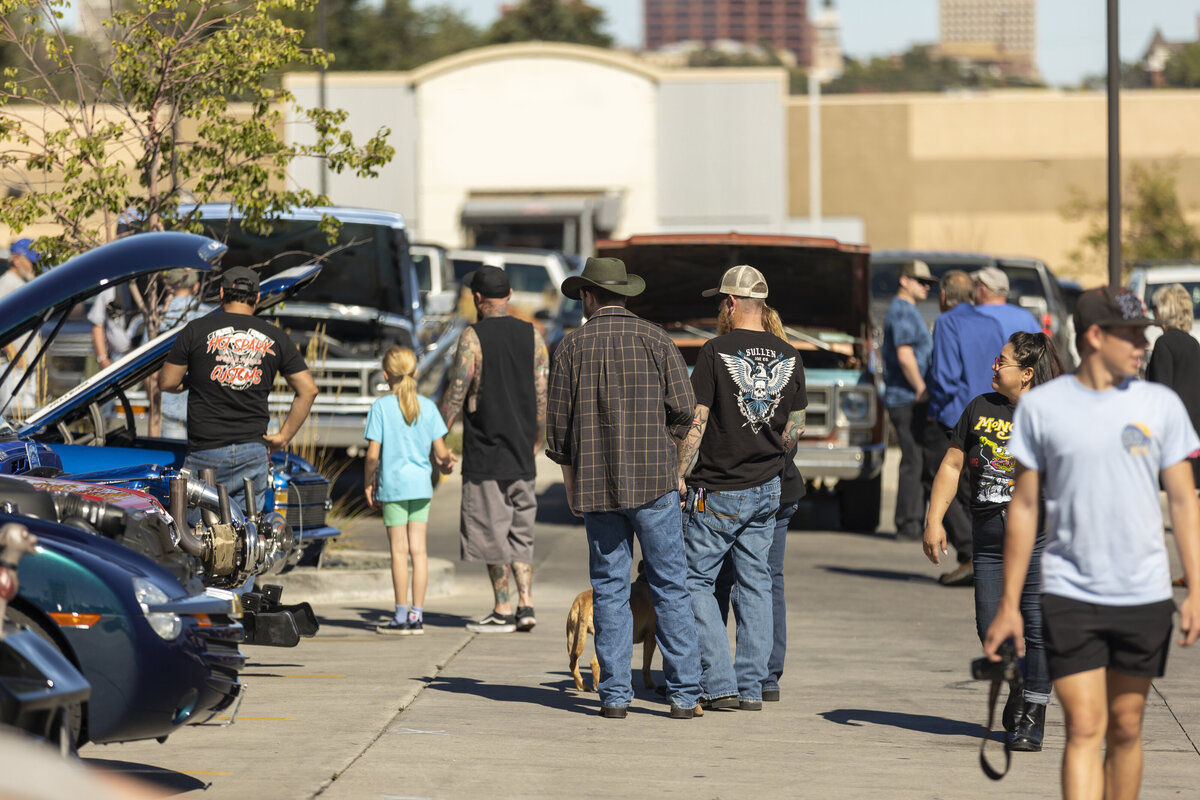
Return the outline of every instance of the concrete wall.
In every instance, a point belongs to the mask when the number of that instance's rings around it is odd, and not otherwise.
[[[744,77],[736,82],[711,80],[722,76],[719,70],[694,70],[690,80],[667,80],[660,88],[658,106],[658,230],[698,229],[757,229],[782,230],[786,208],[786,120],[782,101],[786,91],[781,70],[744,71]]]
[[[1106,189],[1106,108],[1103,94],[1048,91],[1013,91],[979,95],[905,95],[827,96],[822,98],[823,210],[828,215],[862,216],[872,248],[947,248],[1039,256],[1061,272],[1070,272],[1068,253],[1078,248],[1088,223],[1064,220],[1062,212],[1076,189],[1094,200],[1104,200]],[[1122,94],[1122,156],[1125,162],[1177,162],[1179,196],[1189,220],[1200,223],[1200,140],[1194,134],[1200,124],[1200,91],[1142,91]],[[808,215],[808,98],[789,99],[789,210],[792,216]],[[1085,274],[1081,277],[1094,283],[1104,276]]]

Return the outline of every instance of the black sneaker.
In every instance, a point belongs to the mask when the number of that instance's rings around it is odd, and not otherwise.
[[[409,629],[408,632],[411,635],[423,635],[424,632],[423,627],[423,620],[414,620],[410,619],[407,624]]]
[[[524,632],[532,630],[536,624],[536,620],[533,607],[518,607],[516,613],[516,630]]]
[[[379,634],[394,635],[408,635],[412,633],[410,625],[407,621],[400,621],[392,618],[385,624],[378,625],[374,628]]]
[[[465,626],[467,630],[478,633],[510,633],[515,632],[517,628],[515,615],[503,615],[493,611],[477,622],[469,623]]]

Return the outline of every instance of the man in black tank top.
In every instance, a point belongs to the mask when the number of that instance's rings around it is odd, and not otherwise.
[[[463,283],[471,290],[480,320],[463,331],[440,410],[448,428],[463,414],[462,463],[463,485],[460,524],[461,559],[486,563],[496,599],[492,613],[466,627],[480,633],[528,631],[536,624],[532,602],[533,523],[536,515],[535,458],[545,429],[548,355],[542,335],[529,323],[509,316],[507,305],[512,293],[507,274],[497,267],[483,266]],[[514,613],[511,597],[514,577],[519,601]]]

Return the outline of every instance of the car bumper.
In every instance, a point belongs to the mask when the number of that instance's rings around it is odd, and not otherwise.
[[[875,478],[882,469],[886,447],[885,443],[880,443],[861,446],[850,446],[830,444],[801,444],[797,448],[794,461],[804,478],[810,480],[817,478],[845,480],[867,480]]]

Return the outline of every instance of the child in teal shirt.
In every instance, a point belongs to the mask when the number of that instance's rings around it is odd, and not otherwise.
[[[423,633],[423,606],[428,577],[426,531],[432,492],[431,470],[434,463],[443,474],[451,472],[456,459],[443,442],[447,429],[435,403],[417,394],[415,377],[416,357],[411,349],[397,346],[389,349],[383,359],[383,370],[393,393],[375,400],[368,414],[365,433],[368,444],[365,468],[365,492],[367,503],[373,508],[381,506],[390,546],[396,607],[394,618],[375,629],[382,634],[414,635]],[[412,607],[407,606],[410,556],[412,563]]]

